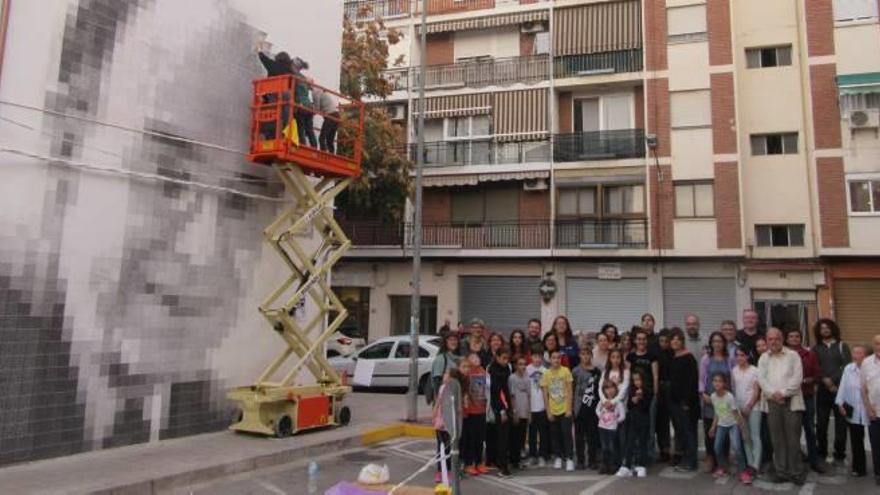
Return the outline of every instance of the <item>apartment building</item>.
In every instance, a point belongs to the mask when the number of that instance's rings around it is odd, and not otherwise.
[[[479,316],[500,332],[523,327],[529,318],[540,317],[547,327],[557,314],[567,314],[576,330],[594,331],[607,321],[627,329],[649,310],[662,325],[681,325],[687,311],[701,315],[704,333],[716,330],[721,320],[738,318],[744,308],[756,307],[766,325],[806,328],[819,316],[835,316],[849,339],[864,340],[876,331],[867,310],[880,296],[880,29],[877,0],[428,0],[426,26],[421,25],[420,3],[403,0],[346,1],[350,18],[380,16],[405,35],[403,42],[392,47],[389,60],[404,59],[404,66],[388,69],[397,91],[384,103],[416,143],[419,82],[426,79],[423,219],[422,332]],[[371,339],[408,331],[413,228],[411,220],[392,226],[352,218],[344,223],[356,246],[334,275],[334,283],[353,312],[351,326]],[[420,72],[420,29],[427,29],[427,70]]]

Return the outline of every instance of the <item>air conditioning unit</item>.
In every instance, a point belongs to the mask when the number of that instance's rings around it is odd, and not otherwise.
[[[543,191],[548,189],[548,184],[546,179],[526,179],[523,183],[523,191]]]
[[[538,33],[547,31],[547,27],[545,23],[541,21],[535,21],[531,22],[526,22],[521,25],[521,32],[526,33]]]
[[[405,105],[401,104],[397,104],[395,105],[391,105],[387,107],[387,111],[390,118],[394,121],[400,121],[406,119],[406,109]]]
[[[875,129],[880,128],[880,109],[870,108],[872,109],[864,109],[854,110],[849,113],[849,121],[851,129]]]

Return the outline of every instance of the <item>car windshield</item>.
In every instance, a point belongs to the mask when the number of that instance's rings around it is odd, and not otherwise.
[[[439,337],[435,337],[430,339],[429,340],[428,338],[427,343],[431,344],[437,347],[441,347],[442,339]]]

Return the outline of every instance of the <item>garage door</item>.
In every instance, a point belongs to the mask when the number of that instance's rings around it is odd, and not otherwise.
[[[507,333],[516,328],[525,329],[530,318],[540,318],[541,312],[539,291],[540,277],[470,276],[461,276],[460,281],[460,320],[466,323],[473,318],[481,318],[491,330]]]
[[[736,320],[736,297],[735,282],[733,278],[665,278],[663,283],[664,299],[664,314],[665,326],[669,327],[678,326],[683,328],[686,315],[691,312],[699,316],[701,321],[701,332],[707,336],[712,332],[719,329],[722,320]]]
[[[835,312],[844,340],[850,343],[859,343],[870,344],[872,337],[878,333],[876,306],[880,300],[880,280],[874,279],[834,279]]]
[[[575,330],[597,331],[607,322],[613,323],[622,331],[626,331],[639,322],[640,316],[648,310],[648,292],[646,279],[634,278],[615,280],[602,280],[590,278],[569,277],[566,281],[566,301],[567,315]]]

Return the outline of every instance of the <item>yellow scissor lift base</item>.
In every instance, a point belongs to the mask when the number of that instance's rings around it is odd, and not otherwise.
[[[274,166],[293,201],[264,231],[264,238],[276,251],[291,271],[291,275],[263,301],[259,309],[270,325],[287,344],[286,349],[268,365],[252,386],[240,387],[228,392],[227,397],[240,405],[238,416],[229,428],[239,431],[284,437],[302,430],[326,426],[347,424],[350,419],[350,410],[341,403],[352,388],[345,386],[324,355],[324,344],[349,314],[328,284],[329,271],[351,244],[333,217],[332,200],[350,183],[351,179],[309,179],[296,164],[277,162]],[[294,313],[306,297],[310,297],[318,309],[317,314],[301,325]],[[321,238],[317,248],[307,249],[301,240],[309,240],[313,236],[301,237],[309,228],[314,228]],[[279,381],[270,380],[294,354],[298,359]],[[304,367],[315,378],[316,384],[300,384],[294,383]],[[323,329],[325,317],[332,311],[337,315]]]

